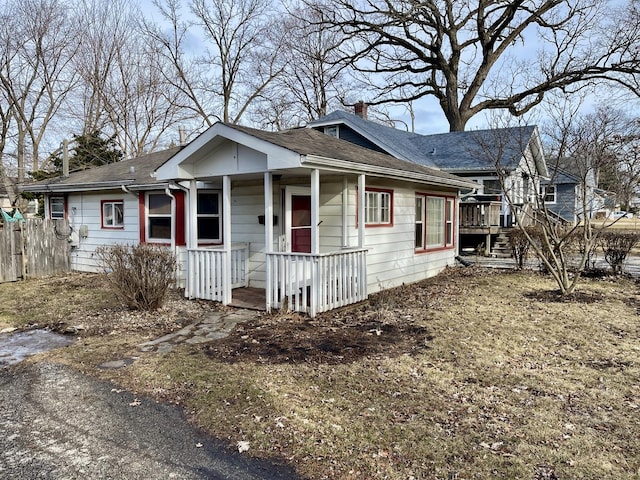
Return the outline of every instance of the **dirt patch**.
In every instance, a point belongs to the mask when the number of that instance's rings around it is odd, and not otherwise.
[[[240,326],[227,338],[207,345],[204,350],[206,355],[219,361],[230,362],[251,362],[267,364],[296,363],[338,364],[356,361],[364,356],[383,354],[392,357],[426,348],[433,337],[425,327],[409,324],[390,324],[377,321],[335,322],[310,321],[308,318],[297,315],[275,315],[256,322]]]

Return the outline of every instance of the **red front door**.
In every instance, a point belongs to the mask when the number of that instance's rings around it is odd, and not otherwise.
[[[311,197],[308,195],[291,195],[291,251],[294,252],[311,253]]]

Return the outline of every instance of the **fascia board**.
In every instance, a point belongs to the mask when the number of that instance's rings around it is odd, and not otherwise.
[[[152,189],[160,189],[165,188],[169,183],[163,182],[151,184],[133,184],[133,181],[120,181],[98,182],[73,184],[53,185],[49,184],[45,185],[26,185],[18,189],[23,192],[42,193],[62,193],[85,192],[101,191],[115,189],[120,189],[123,187],[133,190]]]

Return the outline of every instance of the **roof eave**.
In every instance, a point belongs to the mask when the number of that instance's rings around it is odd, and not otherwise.
[[[164,187],[169,183],[163,182],[144,184],[134,184],[135,180],[125,180],[101,182],[58,184],[30,185],[23,185],[18,187],[21,192],[42,193],[65,193],[93,191],[99,191],[115,189],[119,189],[125,187],[131,190],[155,189]]]

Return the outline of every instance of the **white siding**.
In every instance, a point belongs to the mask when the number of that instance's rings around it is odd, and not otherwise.
[[[249,287],[265,288],[266,269],[265,264],[265,226],[259,223],[258,216],[264,215],[264,186],[260,184],[253,184],[243,185],[239,183],[234,183],[232,189],[231,221],[232,243],[249,243]],[[273,208],[274,216],[278,216],[278,225],[274,227],[274,247],[277,251],[277,239],[280,234],[282,222],[282,215],[280,209],[280,190],[274,187],[273,191],[274,197]]]
[[[100,271],[95,252],[96,248],[103,245],[124,244],[139,244],[139,224],[138,199],[137,195],[128,194],[122,191],[109,193],[84,193],[72,194],[68,196],[67,210],[70,224],[73,230],[77,246],[72,248],[71,255],[71,266],[73,270],[89,272],[96,272]],[[101,225],[101,204],[102,200],[122,200],[124,204],[124,229],[103,229]],[[84,224],[87,229],[87,237],[75,236]]]
[[[393,225],[370,227],[365,229],[365,248],[367,248],[368,288],[369,293],[421,280],[435,275],[440,272],[448,265],[454,265],[457,249],[457,235],[455,236],[456,248],[422,253],[415,253],[415,192],[457,195],[452,191],[431,190],[423,185],[410,185],[398,182],[385,182],[380,179],[366,178],[366,186],[393,190]],[[357,247],[358,235],[356,224],[356,182],[353,178],[349,183],[349,191],[348,238],[350,247]]]

